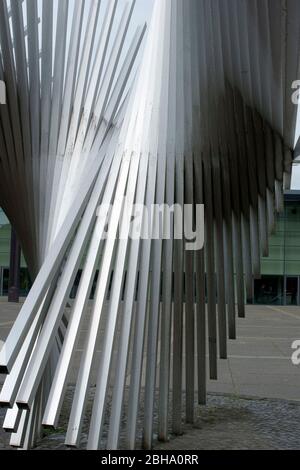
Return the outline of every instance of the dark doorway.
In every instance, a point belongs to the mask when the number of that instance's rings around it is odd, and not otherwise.
[[[282,303],[283,282],[283,278],[280,276],[262,276],[262,278],[254,281],[255,303],[263,305],[281,305]]]
[[[286,305],[298,305],[298,277],[287,277],[286,280],[286,291],[285,295],[286,299]]]

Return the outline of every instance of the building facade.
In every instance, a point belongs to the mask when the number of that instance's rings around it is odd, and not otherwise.
[[[7,218],[2,209],[0,209],[0,297],[8,296],[9,282],[10,249],[11,231],[11,226]],[[31,286],[29,275],[25,260],[23,256],[21,256],[20,277],[20,295],[24,297],[27,295]]]
[[[259,304],[290,305],[300,305],[300,191],[289,191],[285,193],[285,208],[283,213],[277,217],[276,229],[274,234],[269,239],[269,258],[262,258],[261,267],[262,276],[260,280],[255,280],[255,303]]]

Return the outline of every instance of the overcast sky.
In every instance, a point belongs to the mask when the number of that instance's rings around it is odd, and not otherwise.
[[[136,16],[137,20],[144,21],[142,20],[148,19],[151,14],[152,9],[154,0],[137,0],[136,9]],[[124,3],[125,3],[125,0],[120,0]]]

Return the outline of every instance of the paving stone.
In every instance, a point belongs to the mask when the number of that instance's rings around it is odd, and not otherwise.
[[[205,449],[300,449],[300,367],[293,366],[291,360],[291,344],[294,339],[300,339],[300,309],[296,307],[287,307],[273,308],[258,306],[247,306],[247,319],[237,319],[238,329],[238,342],[229,342],[229,361],[218,361],[219,373],[219,381],[208,381],[208,402],[206,407],[197,407],[195,426],[184,425],[184,435],[179,437],[172,436],[170,431],[170,440],[166,443],[155,442],[156,449],[200,450]],[[71,384],[67,392],[58,429],[55,433],[49,433],[37,444],[37,449],[65,449],[64,440],[74,388]],[[5,339],[22,305],[8,304],[4,299],[0,299],[0,341]],[[86,447],[94,390],[91,388],[83,429],[81,448]],[[5,415],[5,410],[0,410],[0,450],[9,449],[9,435],[3,431],[1,425]],[[101,445],[104,449],[108,427],[110,398],[109,397]],[[71,383],[75,383],[81,352],[77,351],[73,367]],[[121,447],[125,447],[126,414],[124,413],[121,436]],[[140,409],[138,424],[138,443],[142,436],[143,414]],[[154,429],[157,433],[157,413],[155,410],[154,421]],[[92,383],[95,383],[96,376],[93,370]],[[0,389],[5,377],[0,376]],[[125,411],[127,401],[125,396]]]
[[[158,450],[281,450],[300,450],[300,403],[283,400],[261,399],[231,395],[209,394],[207,405],[197,407],[195,425],[183,425],[184,434],[180,436],[173,436],[170,428],[170,437],[169,442],[163,443],[156,441],[153,447]],[[74,389],[69,386],[58,430],[45,436],[37,445],[36,450],[69,450],[64,444],[67,420]],[[91,389],[87,410],[83,426],[83,434],[80,449],[85,448],[87,440],[94,389]],[[101,448],[105,449],[105,440],[108,430],[110,400],[107,408],[101,444]],[[9,448],[9,435],[0,430],[0,450]],[[124,413],[121,436],[121,449],[125,449],[125,439],[126,419]],[[138,441],[140,442],[142,432],[143,414],[141,409],[138,424]],[[157,430],[157,414],[155,411],[154,422],[154,430]],[[1,424],[4,417],[4,410],[0,414]],[[125,398],[125,410],[127,401]]]

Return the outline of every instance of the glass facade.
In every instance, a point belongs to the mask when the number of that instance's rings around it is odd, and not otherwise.
[[[285,206],[284,213],[277,217],[276,228],[275,232],[269,239],[269,258],[262,258],[261,266],[262,278],[254,281],[255,291],[255,303],[262,304],[293,305],[300,305],[300,191],[292,191],[285,194]]]
[[[10,249],[11,227],[7,218],[2,209],[0,209],[0,296],[8,296],[9,280],[9,273],[10,253]],[[28,293],[31,285],[27,268],[26,263],[23,256],[21,256],[20,284],[20,295],[25,297]]]

